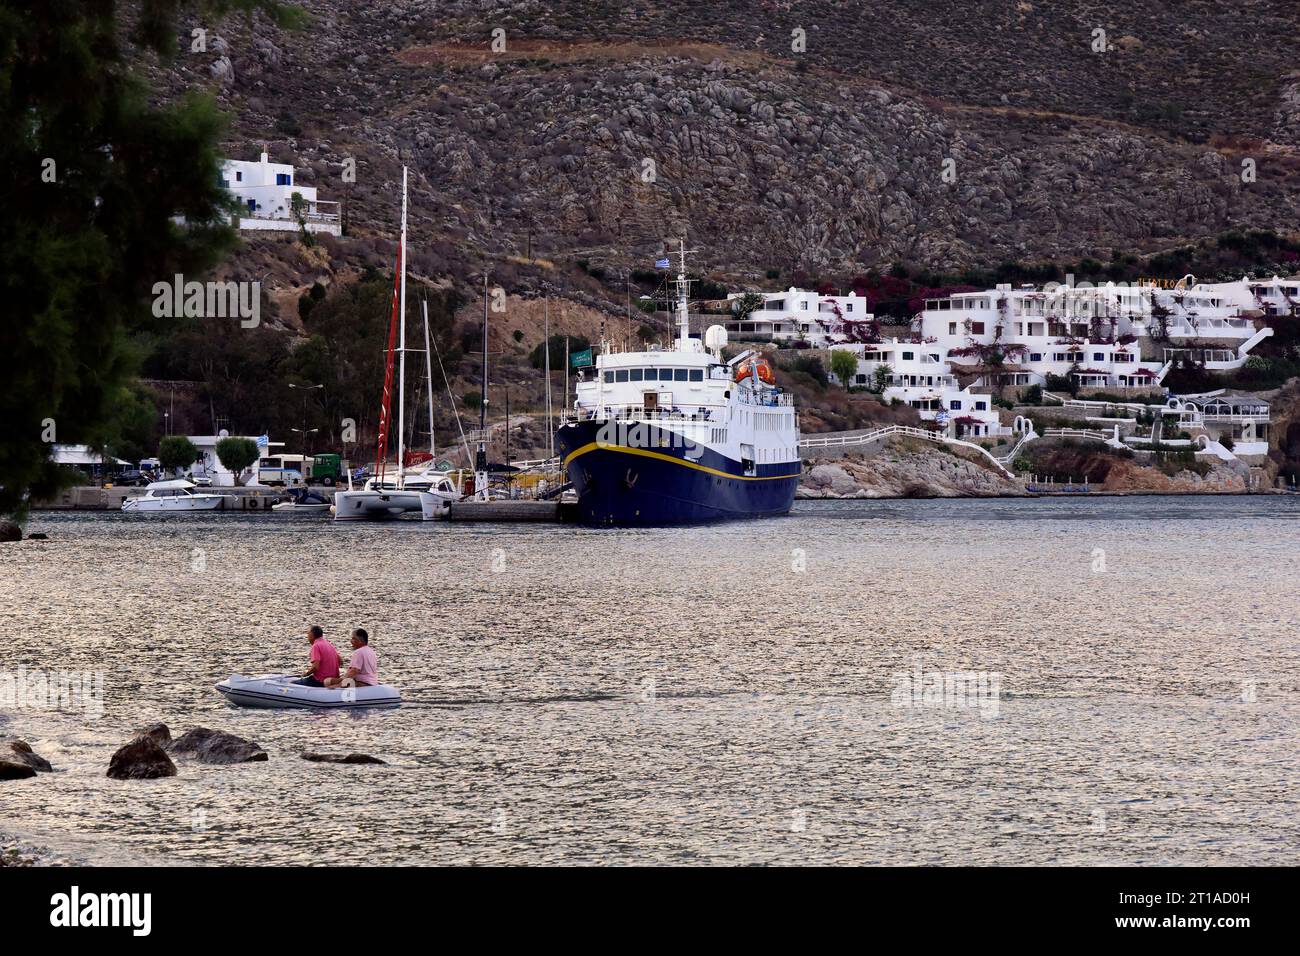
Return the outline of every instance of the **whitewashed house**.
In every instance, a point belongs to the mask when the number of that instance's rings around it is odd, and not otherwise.
[[[865,387],[883,385],[882,398],[887,401],[897,400],[916,409],[922,420],[935,422],[948,436],[960,438],[997,438],[1011,435],[1012,429],[1002,424],[991,395],[972,391],[970,387],[963,388],[950,370],[941,350],[930,344],[900,341],[896,338],[876,345],[843,346],[858,354],[858,368],[851,385]]]
[[[815,349],[835,344],[861,340],[861,330],[874,324],[874,315],[868,312],[866,298],[853,292],[848,295],[825,295],[792,287],[786,291],[778,293],[760,293],[764,299],[764,307],[741,319],[729,319],[725,324],[730,341],[770,341],[784,344],[795,341],[806,341]],[[744,293],[731,293],[727,301],[734,304]]]
[[[303,225],[309,232],[326,233],[337,236],[341,234],[340,203],[318,200],[316,187],[297,185],[293,165],[269,162],[268,153],[263,150],[258,161],[222,160],[221,185],[233,195],[243,209],[238,220],[240,230],[296,231]],[[293,210],[293,196],[301,195],[303,204],[301,225]]]

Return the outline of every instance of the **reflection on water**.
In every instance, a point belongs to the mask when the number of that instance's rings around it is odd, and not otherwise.
[[[0,733],[24,736],[60,770],[31,781],[0,783],[0,827],[94,862],[323,863],[565,862],[1144,863],[1297,863],[1294,731],[1300,703],[1294,570],[1300,499],[1255,497],[899,502],[800,502],[790,518],[705,528],[616,531],[566,527],[450,525],[338,526],[306,516],[37,515],[30,527],[51,539],[0,548],[0,605],[7,641],[0,668],[104,672],[103,716],[16,709],[0,718]],[[396,712],[354,715],[230,709],[211,686],[229,673],[297,669],[307,657],[302,630],[319,621],[342,651],[351,626],[369,628],[385,680],[400,686],[408,703]],[[201,724],[253,738],[272,755],[268,763],[216,768],[181,762],[177,779],[121,783],[103,777],[110,753],[139,726],[161,718],[177,733]],[[302,762],[301,751],[374,753],[391,766],[334,766]],[[961,696],[965,672],[997,677],[996,704]],[[915,674],[938,695],[915,706],[897,690]]]

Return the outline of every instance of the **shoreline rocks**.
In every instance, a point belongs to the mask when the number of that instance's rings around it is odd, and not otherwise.
[[[112,754],[106,776],[118,780],[151,779],[174,776],[178,773],[175,765],[154,737],[142,734],[135,737]]]
[[[0,519],[0,543],[4,543],[21,541],[23,537],[21,527],[14,522],[6,519]]]
[[[340,764],[362,764],[387,765],[385,761],[365,754],[352,753],[345,756],[340,755],[313,753],[305,753],[300,756],[305,760],[310,762]]]
[[[226,732],[198,727],[172,741],[166,746],[169,753],[187,756],[204,763],[225,765],[239,763],[268,761],[268,755],[260,746],[253,742]],[[171,736],[165,725],[160,724],[155,727]]]
[[[40,773],[52,772],[53,769],[49,761],[35,753],[26,741],[16,738],[0,738],[0,780],[11,780],[30,779]]]
[[[1028,496],[1023,483],[1006,477],[991,468],[944,449],[936,447],[914,447],[919,443],[890,440],[885,447],[874,452],[848,454],[831,460],[812,460],[811,467],[803,476],[796,497],[802,499],[932,498]]]

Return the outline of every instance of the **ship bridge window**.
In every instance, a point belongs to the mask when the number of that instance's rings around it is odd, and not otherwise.
[[[606,383],[612,383],[614,380],[614,375],[613,371],[605,371],[603,374],[603,381]]]
[[[673,370],[674,378],[675,381],[688,381],[688,369],[679,368]]]
[[[689,380],[693,382],[703,382],[703,370],[696,368],[689,370],[690,375]]]
[[[625,369],[621,369],[615,371],[615,382],[627,382],[629,379],[629,372]]]
[[[642,381],[643,379],[644,370],[639,368],[629,369],[630,381],[637,382]]]

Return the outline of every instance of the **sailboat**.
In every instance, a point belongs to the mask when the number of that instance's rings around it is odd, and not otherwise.
[[[427,494],[444,501],[456,500],[459,494],[450,478],[436,471],[408,475],[404,467],[406,315],[407,185],[408,170],[403,166],[401,233],[390,322],[376,459],[378,475],[368,480],[361,489],[353,488],[349,477],[349,488],[335,493],[334,517],[335,521],[376,520],[399,517],[408,513],[422,511],[421,494]],[[391,418],[394,369],[396,363],[398,383],[397,462],[396,474],[387,476],[387,444]]]

